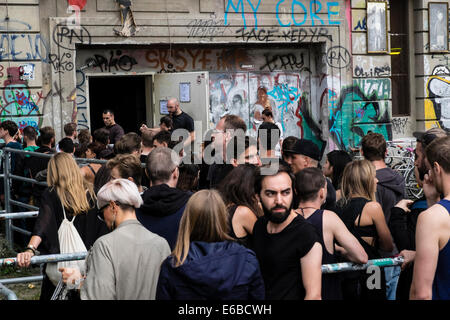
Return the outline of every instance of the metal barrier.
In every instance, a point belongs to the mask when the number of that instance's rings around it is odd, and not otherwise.
[[[39,208],[19,201],[13,200],[11,196],[10,181],[15,180],[32,183],[41,186],[47,186],[46,182],[39,181],[29,178],[12,174],[10,164],[10,154],[13,153],[43,158],[51,158],[54,154],[48,154],[28,151],[20,150],[4,147],[1,157],[3,166],[3,174],[0,174],[0,178],[3,178],[4,186],[5,207],[0,214],[0,221],[5,220],[5,235],[8,247],[12,250],[14,241],[13,236],[13,231],[15,231],[26,235],[31,236],[31,232],[23,229],[16,226],[12,225],[11,219],[17,219],[32,218],[37,216]],[[90,159],[82,158],[73,158],[78,163],[92,163],[103,164],[107,162],[107,160]],[[18,206],[33,211],[29,212],[24,212],[12,213],[11,209],[12,205]]]
[[[88,252],[78,252],[76,253],[58,254],[54,254],[37,256],[33,256],[30,261],[30,264],[34,265],[35,264],[39,264],[57,262],[77,260],[82,260],[86,258]],[[0,267],[11,266],[15,266],[17,262],[17,258],[15,257],[0,259]]]
[[[349,262],[322,265],[321,268],[323,274],[327,274],[344,272],[365,270],[371,266],[377,266],[381,268],[397,266],[402,264],[404,260],[403,257],[399,256],[400,257],[369,260],[366,264],[357,264]],[[79,253],[57,254],[38,256],[33,256],[30,262],[32,265],[53,262],[80,260],[85,259],[88,253],[86,252],[77,252]],[[43,276],[42,276],[23,277],[19,278],[5,279],[0,280],[0,293],[4,295],[8,295],[8,299],[13,298],[17,298],[13,292],[2,285],[9,284],[33,282],[38,282],[43,280]],[[17,258],[13,257],[10,258],[0,259],[0,267],[13,266],[17,264]],[[3,287],[3,292],[1,289]]]
[[[32,256],[30,263],[32,265],[55,262],[81,260],[85,259],[88,253],[86,252],[79,252],[75,253],[61,254],[56,254],[37,256]],[[0,280],[0,295],[6,296],[8,300],[18,300],[14,292],[4,286],[6,284],[28,283],[31,282],[39,282],[43,280],[43,275],[38,276],[24,277],[17,278],[3,279]],[[17,258],[15,257],[0,259],[0,267],[11,266],[15,266],[17,263]]]
[[[15,293],[11,290],[6,287],[1,283],[0,284],[0,295],[6,296],[7,298],[7,300],[18,300],[18,299]]]

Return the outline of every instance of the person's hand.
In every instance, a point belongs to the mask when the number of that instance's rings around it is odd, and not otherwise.
[[[394,206],[400,208],[406,212],[410,212],[411,211],[409,207],[413,202],[412,200],[404,199],[401,200]]]
[[[31,257],[35,256],[34,255],[32,251],[27,250],[27,251],[20,253],[18,253],[17,258],[17,265],[20,267],[26,267],[30,266],[31,261]]]
[[[79,284],[80,280],[82,276],[79,269],[77,268],[61,268],[57,269],[62,273],[62,279],[64,283],[70,287]]]
[[[140,132],[142,132],[149,129],[146,125],[147,124],[142,124],[140,128]]]
[[[403,270],[414,261],[415,255],[416,252],[411,250],[402,250],[399,254],[400,257],[401,255],[404,259],[404,261],[402,265],[401,264],[401,269]]]

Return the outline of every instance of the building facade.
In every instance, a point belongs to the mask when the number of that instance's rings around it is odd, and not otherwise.
[[[66,122],[77,121],[79,129],[87,128],[93,130],[102,126],[101,114],[103,109],[114,109],[116,121],[128,131],[137,131],[142,122],[155,127],[164,113],[167,97],[174,95],[181,99],[181,107],[201,123],[203,132],[214,125],[223,113],[239,114],[248,123],[249,133],[254,135],[261,109],[270,108],[276,120],[282,124],[285,136],[293,135],[313,140],[324,151],[357,147],[367,131],[380,132],[388,140],[412,138],[412,132],[438,126],[450,128],[450,73],[448,45],[448,1],[409,0],[401,1],[340,0],[160,0],[123,1],[107,0],[0,0],[0,89],[1,121],[12,119],[22,128],[28,125],[38,128],[49,125],[54,127],[59,138],[63,136],[62,127]]]

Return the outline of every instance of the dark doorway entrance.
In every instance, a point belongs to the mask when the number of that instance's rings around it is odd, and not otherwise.
[[[114,111],[115,117],[115,122],[122,126],[125,132],[134,132],[139,133],[139,129],[142,123],[146,123],[145,76],[110,76],[108,77],[89,77],[89,84],[90,116],[91,126],[91,132],[104,126],[102,118],[102,111],[105,109],[110,109]]]

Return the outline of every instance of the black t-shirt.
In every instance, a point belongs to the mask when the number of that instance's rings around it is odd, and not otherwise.
[[[186,113],[182,111],[180,115],[174,115],[172,116],[173,126],[173,130],[175,130],[181,128],[188,130],[189,132],[193,132],[194,130],[194,123],[193,118]]]
[[[108,127],[105,126],[106,129],[109,130],[109,134],[110,144],[114,144],[118,141],[119,141],[122,136],[124,135],[124,131],[122,127],[118,124],[117,123],[113,125]]]
[[[255,224],[253,231],[253,248],[257,256],[260,266],[266,289],[266,299],[271,300],[302,300],[305,296],[305,291],[302,280],[300,259],[308,253],[316,242],[320,242],[318,235],[313,225],[309,224],[302,216],[297,216],[293,221],[280,232],[275,234],[269,234],[267,231],[268,220],[264,217],[259,218]]]

